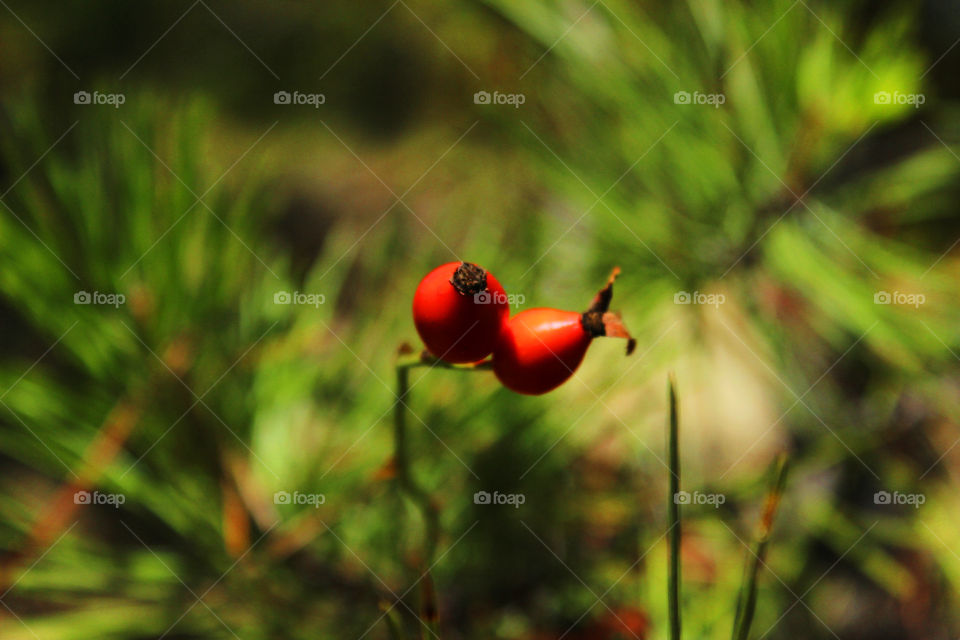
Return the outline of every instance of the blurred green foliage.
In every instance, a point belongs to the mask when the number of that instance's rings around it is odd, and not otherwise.
[[[728,638],[743,569],[767,484],[763,471],[781,448],[793,453],[792,473],[761,574],[753,638],[925,638],[957,636],[956,414],[958,179],[956,111],[948,83],[957,61],[930,17],[951,3],[686,2],[645,5],[620,1],[402,2],[350,7],[292,2],[116,5],[11,4],[0,24],[5,53],[0,64],[0,403],[0,535],[3,638],[389,638],[381,603],[413,634],[425,564],[422,507],[396,490],[393,422],[396,348],[415,337],[408,305],[419,278],[437,263],[461,257],[482,264],[529,306],[582,309],[615,263],[624,269],[613,301],[641,343],[632,359],[622,358],[622,344],[596,343],[575,379],[543,398],[520,397],[500,388],[490,374],[423,368],[411,371],[407,439],[409,472],[439,512],[440,544],[430,573],[438,591],[441,638],[611,638],[630,615],[649,619],[649,638],[667,637],[663,382],[675,369],[680,391],[685,489],[726,495],[724,505],[684,507],[684,629],[690,638]],[[274,105],[277,90],[325,93],[322,108]],[[120,109],[71,103],[79,90],[125,93]],[[473,504],[480,490],[525,494],[519,509]],[[520,108],[473,103],[479,90],[525,94]],[[78,488],[125,496],[123,505],[75,505]],[[921,508],[875,504],[877,491],[924,495]],[[77,292],[125,295],[120,306],[74,304]],[[325,495],[324,505],[275,504],[275,492]],[[679,291],[723,295],[718,306],[674,304]],[[877,92],[925,95],[922,108],[877,102]],[[320,306],[275,304],[280,292],[323,295]],[[879,292],[924,295],[924,304],[876,304]],[[677,103],[676,93],[723,95],[718,107]]]

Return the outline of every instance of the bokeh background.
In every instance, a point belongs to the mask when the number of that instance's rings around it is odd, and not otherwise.
[[[684,631],[691,638],[729,638],[737,593],[776,455],[788,450],[792,467],[760,582],[754,638],[957,638],[960,535],[957,487],[960,225],[958,93],[960,6],[957,2],[512,0],[84,2],[2,0],[0,18],[0,631],[3,639],[160,638],[666,638],[666,378],[675,371],[680,397],[683,489],[724,501],[683,507]],[[613,300],[640,343],[628,359],[619,341],[597,341],[573,380],[542,398],[512,395],[488,373],[421,367],[410,371],[410,392],[398,403],[395,365],[400,344],[417,344],[409,307],[416,283],[432,266],[459,258],[480,263],[529,306],[583,309],[614,264],[624,269]],[[522,506],[474,504],[477,490],[523,495]],[[323,96],[323,104],[276,104],[282,92]],[[433,599],[440,621],[428,630],[417,615]],[[396,419],[407,418],[398,460]],[[282,291],[317,304],[283,304]],[[427,545],[435,515],[438,546]]]

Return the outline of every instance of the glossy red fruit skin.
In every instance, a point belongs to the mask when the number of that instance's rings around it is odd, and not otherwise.
[[[499,336],[493,357],[494,373],[503,385],[516,392],[529,395],[539,395],[554,389],[571,377],[581,363],[593,337],[581,326],[581,313],[547,308],[535,308],[519,312],[505,324]]]
[[[472,363],[483,359],[493,351],[499,332],[509,316],[505,290],[491,273],[486,273],[487,288],[485,292],[478,294],[462,294],[450,282],[461,262],[451,262],[437,267],[426,275],[417,287],[413,301],[413,313],[415,326],[425,346],[436,357],[451,363]]]

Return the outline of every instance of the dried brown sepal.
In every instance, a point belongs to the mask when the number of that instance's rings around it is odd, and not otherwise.
[[[450,281],[459,294],[464,295],[473,295],[487,290],[487,275],[485,270],[475,264],[466,262],[461,262],[460,266],[455,271]]]
[[[627,340],[626,355],[632,354],[636,346],[636,341],[630,334],[619,315],[611,312],[588,311],[581,316],[581,322],[584,329],[594,337],[605,337],[622,338]]]
[[[603,323],[604,335],[610,338],[624,338],[627,342],[627,355],[630,355],[637,347],[637,342],[627,329],[623,322],[617,314],[607,311],[603,316]]]
[[[604,335],[608,337],[623,338],[627,340],[626,355],[631,355],[635,349],[636,345],[636,341],[630,334],[619,315],[611,312],[605,312],[602,317],[604,329]]]
[[[614,267],[605,286],[595,296],[588,310],[581,315],[581,323],[585,331],[596,337],[608,337],[623,338],[627,340],[626,355],[632,354],[636,346],[636,341],[632,337],[619,316],[615,313],[608,311],[613,293],[613,284],[621,271],[619,267]]]
[[[596,295],[587,311],[590,312],[594,311],[605,312],[609,309],[609,305],[611,301],[613,293],[613,284],[615,280],[619,275],[622,270],[617,266],[613,268],[606,284]]]

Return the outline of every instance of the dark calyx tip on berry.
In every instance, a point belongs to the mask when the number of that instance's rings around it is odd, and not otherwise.
[[[584,330],[593,337],[606,336],[606,329],[603,320],[604,312],[597,310],[592,310],[583,313],[581,316],[581,324]]]
[[[487,290],[487,272],[474,263],[462,262],[453,275],[450,282],[461,295],[473,295]]]

